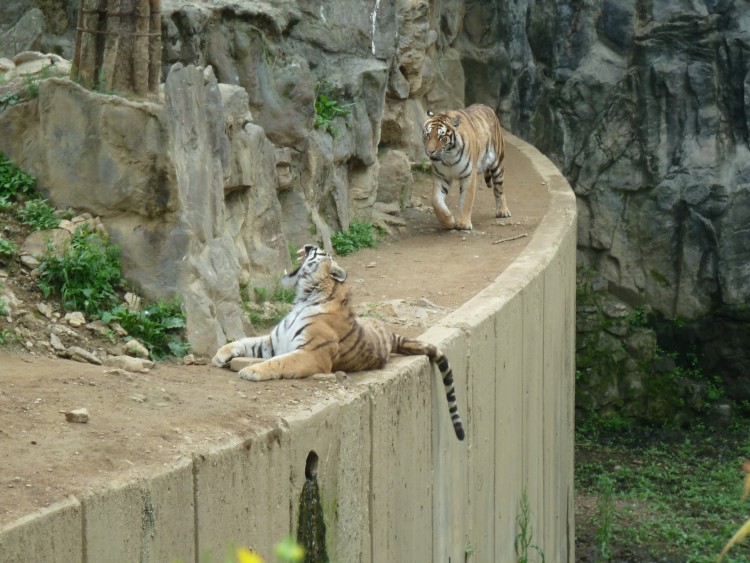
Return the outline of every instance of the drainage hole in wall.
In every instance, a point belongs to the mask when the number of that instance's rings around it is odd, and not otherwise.
[[[315,451],[310,451],[306,459],[305,472],[306,479],[311,480],[316,480],[317,478],[318,467],[319,457]]]

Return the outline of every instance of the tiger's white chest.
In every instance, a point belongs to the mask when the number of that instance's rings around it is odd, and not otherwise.
[[[466,150],[461,153],[458,149],[446,154],[444,161],[437,161],[433,162],[433,166],[444,176],[456,179],[460,176],[464,176],[469,173],[475,170],[477,173],[482,174],[492,167],[496,160],[497,154],[492,146],[488,146],[482,151],[476,162],[471,162],[470,151]]]
[[[320,306],[304,303],[296,306],[290,312],[281,322],[277,327],[275,336],[276,338],[274,344],[275,355],[283,354],[292,352],[300,348],[303,344],[309,340],[306,327],[310,322],[310,318],[316,316],[321,310]]]

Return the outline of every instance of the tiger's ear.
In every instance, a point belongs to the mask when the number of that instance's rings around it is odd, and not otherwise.
[[[347,277],[347,274],[345,270],[333,262],[331,266],[329,275],[336,281],[337,281],[343,284]]]
[[[427,116],[430,117],[434,117],[435,113],[430,110],[427,111]]]
[[[460,116],[454,116],[452,120],[452,125],[455,129],[456,126],[457,128],[460,123]]]

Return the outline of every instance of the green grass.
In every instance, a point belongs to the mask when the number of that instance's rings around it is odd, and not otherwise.
[[[252,288],[252,295],[247,284],[240,287],[240,292],[244,309],[252,325],[256,328],[263,329],[273,327],[285,317],[291,309],[291,304],[294,299],[294,290],[280,287],[275,288],[273,292],[263,287]]]
[[[608,435],[577,432],[575,485],[578,493],[593,496],[596,500],[597,512],[589,522],[577,517],[578,537],[585,536],[584,527],[589,527],[601,561],[632,560],[632,553],[649,554],[653,561],[688,561],[696,563],[715,561],[722,547],[747,518],[750,505],[740,500],[743,478],[738,468],[750,450],[750,435],[742,425],[729,429],[710,429],[699,427],[689,431],[636,429]],[[750,561],[750,548],[745,544],[732,549],[725,561]]]
[[[520,500],[519,511],[516,520],[518,532],[514,540],[514,547],[518,563],[528,563],[531,561],[538,561],[544,563],[545,559],[544,554],[540,547],[534,541],[533,516],[530,507],[526,491],[524,490]]]
[[[598,513],[595,520],[596,528],[595,537],[601,557],[605,559],[610,559],[612,555],[611,544],[613,537],[613,532],[615,512],[614,496],[615,486],[615,481],[611,475],[606,473],[603,473],[598,476],[597,484],[598,492],[598,499],[597,503]]]
[[[332,245],[337,254],[344,256],[351,254],[363,248],[371,248],[376,246],[377,240],[374,231],[375,227],[371,223],[353,220],[350,224],[348,231],[340,231],[333,234],[331,238]]]

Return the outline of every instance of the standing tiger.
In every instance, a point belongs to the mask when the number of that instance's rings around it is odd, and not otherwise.
[[[483,174],[486,185],[493,188],[496,204],[496,217],[502,218],[511,216],[503,191],[504,169],[504,139],[500,124],[493,110],[483,104],[474,104],[463,110],[449,111],[436,115],[428,111],[428,117],[423,126],[423,140],[426,156],[431,160],[435,176],[432,201],[433,208],[441,226],[447,229],[472,230],[471,216],[479,174]],[[454,218],[445,201],[453,179],[459,180],[458,219]]]
[[[265,361],[244,367],[239,373],[240,378],[255,381],[284,378],[303,378],[318,373],[328,373],[332,371],[358,371],[383,368],[391,353],[407,355],[425,355],[436,365],[441,373],[454,429],[459,441],[464,439],[464,429],[458,412],[451,367],[443,353],[433,345],[394,334],[379,320],[370,318],[358,318],[351,305],[349,288],[344,285],[347,274],[325,251],[313,245],[306,245],[297,252],[302,264],[294,271],[284,276],[282,283],[285,287],[294,288],[295,295],[292,309],[269,335],[244,338],[221,347],[214,356],[212,362],[217,367],[226,366],[233,357],[252,357],[265,359]]]

